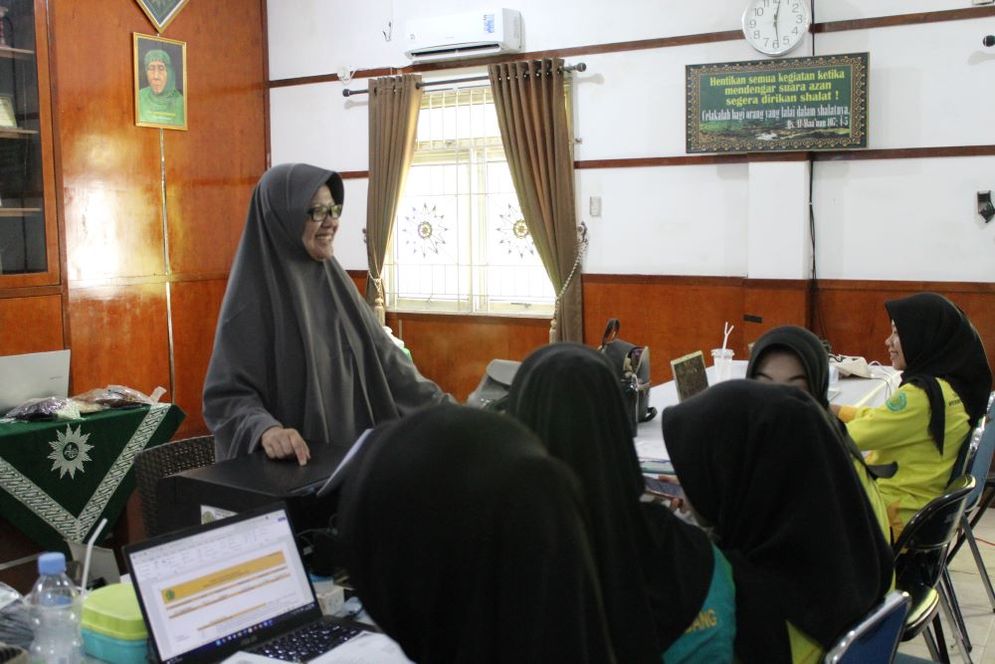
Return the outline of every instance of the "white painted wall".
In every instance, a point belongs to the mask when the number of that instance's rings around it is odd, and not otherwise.
[[[805,162],[750,162],[749,167],[749,182],[747,230],[748,277],[758,279],[804,279],[810,275],[812,252],[810,238],[810,221],[808,210],[809,163]]]
[[[815,200],[820,203],[817,209],[817,257],[820,275],[825,278],[923,280],[995,281],[995,220],[987,226],[976,212],[976,190],[990,188],[995,180],[995,157],[815,163]]]
[[[589,231],[589,246],[584,268],[587,273],[698,275],[746,275],[747,264],[748,164],[690,166],[685,168],[605,169],[587,169],[577,171],[578,217],[586,221]],[[591,195],[602,196],[602,217],[590,218],[588,200]]]
[[[589,224],[591,243],[584,270],[589,273],[664,274],[804,278],[809,271],[808,164],[796,162],[578,170],[577,174],[578,216]],[[818,273],[821,278],[995,281],[995,222],[986,226],[976,214],[975,192],[995,188],[995,157],[818,162],[812,168]],[[995,19],[972,20],[826,33],[810,37],[794,55],[870,52],[869,149],[995,144],[995,50],[982,47],[981,37],[995,33]],[[760,59],[743,39],[718,43],[567,58],[569,62],[585,61],[589,69],[575,78],[576,158],[582,160],[685,155],[684,66],[690,64]],[[481,4],[455,0],[436,0],[430,4],[413,0],[270,0],[268,17],[271,79],[335,73],[339,70],[403,66],[403,25],[408,17],[429,11],[438,14],[478,8]],[[567,8],[551,0],[507,0],[493,5],[520,9],[525,27],[526,49],[532,51],[739,29],[745,0],[680,3],[655,0],[577,0]],[[339,170],[367,169],[367,110],[365,97],[342,98],[342,82],[272,89],[270,93],[272,162],[307,161]],[[835,21],[970,7],[970,0],[817,0],[816,21]],[[337,255],[347,269],[365,269],[365,180],[348,180],[342,235],[337,242]],[[587,214],[590,196],[602,197],[603,216],[593,219]],[[447,78],[460,71],[435,72],[427,78]],[[350,88],[365,88],[366,80],[355,80]],[[383,38],[390,24],[392,41]]]

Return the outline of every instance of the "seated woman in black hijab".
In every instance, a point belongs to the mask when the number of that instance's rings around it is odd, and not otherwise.
[[[741,662],[772,664],[814,661],[882,598],[892,582],[892,553],[861,490],[848,453],[841,447],[828,413],[809,396],[794,388],[741,379],[719,384],[661,414],[664,440],[687,499],[700,521],[711,527],[715,540],[732,565],[736,588],[736,656]]]
[[[350,465],[340,499],[339,531],[345,547],[347,571],[369,615],[415,662],[455,664],[543,662],[614,663],[575,478],[565,466],[548,455],[534,435],[512,419],[493,413],[456,406],[439,406],[374,430]]]
[[[819,404],[828,410],[829,364],[826,350],[816,335],[802,327],[788,325],[772,329],[763,334],[754,344],[746,372],[746,378],[797,387],[813,396]],[[850,454],[859,480],[866,494],[886,541],[892,541],[890,524],[885,504],[876,483],[876,478],[869,469],[860,451],[848,434],[844,425],[834,417],[841,442]]]
[[[662,662],[731,662],[735,626],[734,593],[729,564],[701,530],[681,521],[662,505],[641,502],[644,484],[619,383],[605,357],[589,348],[567,343],[544,347],[531,354],[518,369],[509,394],[508,411],[535,432],[553,456],[567,463],[579,477],[587,509],[590,538],[616,658],[621,663]]]
[[[421,377],[408,357],[391,341],[332,253],[345,193],[339,174],[307,164],[283,164],[267,170],[253,192],[246,223],[232,267],[217,326],[214,347],[204,386],[204,418],[215,439],[216,459],[221,460],[247,454],[261,446],[270,458],[295,458],[302,466],[310,457],[310,445],[328,445],[343,454],[366,428],[447,398],[435,384]]]
[[[932,499],[942,494],[951,479],[952,469],[971,430],[984,414],[992,384],[992,377],[984,347],[977,332],[965,314],[949,300],[935,293],[922,293],[901,299],[884,303],[892,322],[892,333],[885,341],[894,368],[903,371],[900,389],[878,408],[839,407],[835,409],[859,448],[869,452],[867,463],[884,465],[897,461],[897,472],[890,478],[880,478],[877,483],[888,510],[893,532],[896,538],[912,516]]]

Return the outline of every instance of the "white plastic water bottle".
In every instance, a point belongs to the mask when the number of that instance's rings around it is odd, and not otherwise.
[[[66,563],[64,553],[43,553],[38,560],[39,577],[27,599],[31,609],[34,637],[30,647],[31,662],[39,664],[79,664],[83,659],[83,647],[80,624],[81,610],[81,592],[65,573]]]

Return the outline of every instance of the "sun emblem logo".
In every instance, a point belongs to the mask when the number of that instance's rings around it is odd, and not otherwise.
[[[71,425],[67,425],[65,433],[57,431],[57,441],[50,441],[49,444],[53,450],[47,458],[54,461],[51,470],[60,472],[60,479],[68,472],[73,480],[77,471],[84,472],[84,463],[91,460],[87,452],[94,447],[86,443],[91,434],[82,434],[81,426],[74,430]]]
[[[506,210],[498,215],[501,221],[497,229],[500,235],[499,244],[506,248],[508,255],[518,254],[519,260],[535,254],[535,246],[526,222],[520,211],[509,203]]]
[[[448,229],[444,224],[444,214],[437,210],[435,205],[430,206],[425,202],[420,210],[416,207],[412,207],[411,213],[405,216],[401,231],[404,245],[411,249],[412,254],[421,254],[422,259],[427,258],[429,254],[438,255],[441,247],[446,244],[445,234]]]

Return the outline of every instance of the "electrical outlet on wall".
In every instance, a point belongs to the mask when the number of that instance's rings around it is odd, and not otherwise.
[[[590,216],[595,217],[600,217],[602,210],[602,204],[600,196],[591,196],[589,200],[589,212]]]

